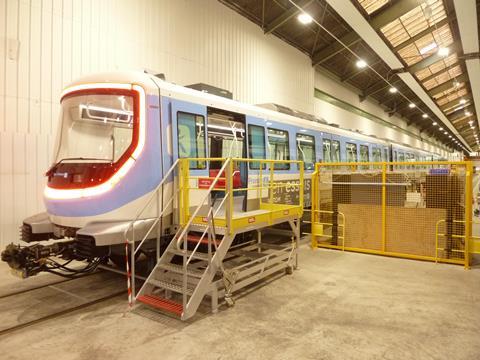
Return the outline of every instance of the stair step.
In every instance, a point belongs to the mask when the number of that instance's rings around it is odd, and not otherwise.
[[[175,302],[171,300],[167,299],[154,295],[142,295],[137,298],[137,300],[147,305],[176,314],[177,315],[181,316],[183,312],[183,305]]]
[[[193,254],[193,258],[196,259],[207,261],[208,261],[208,253],[205,253],[197,251],[194,253]],[[172,253],[176,255],[182,256],[184,255],[184,251],[183,250],[179,250],[174,248],[169,250]],[[192,251],[186,251],[188,257],[192,256]],[[212,256],[213,258],[213,254],[212,252]]]
[[[168,264],[163,264],[159,265],[159,268],[179,274],[183,274],[183,267],[182,265],[170,264],[172,263]],[[187,268],[187,273],[188,275],[193,277],[200,278],[203,276],[203,272],[200,270],[195,269]]]
[[[203,239],[201,240],[200,241],[201,237],[200,235],[195,235],[189,234],[187,237],[187,241],[195,244],[199,242],[202,244],[208,245],[208,235],[205,235]],[[221,242],[221,239],[215,239],[217,240],[212,239],[212,245],[214,245],[213,243],[215,242],[218,248]]]
[[[168,282],[168,281],[153,279],[149,279],[148,283],[160,288],[166,289],[179,293],[183,294],[183,286],[176,283]],[[193,285],[187,284],[187,294],[189,295],[193,294],[194,288],[190,287]]]

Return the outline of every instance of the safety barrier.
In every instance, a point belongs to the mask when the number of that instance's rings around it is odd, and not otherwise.
[[[243,232],[242,229],[260,226],[269,226],[282,221],[286,217],[294,215],[301,217],[303,213],[304,189],[304,175],[303,162],[292,160],[279,160],[231,158],[227,167],[222,171],[213,191],[218,193],[218,202],[214,196],[213,201],[195,216],[193,223],[198,225],[205,224],[209,221],[207,215],[210,206],[218,210],[214,219],[216,227],[228,228],[231,233]],[[202,193],[206,192],[218,174],[219,170],[227,159],[223,158],[195,158],[195,161],[203,162],[206,169],[208,164],[209,171],[207,175],[194,175],[190,167],[192,159],[180,159],[180,225],[184,225],[192,217],[191,210],[197,205]],[[277,167],[290,167],[293,166],[298,167],[300,173],[295,175],[276,171]],[[232,194],[225,198],[225,193]]]
[[[458,264],[469,267],[472,248],[472,162],[455,162],[439,161],[437,162],[404,162],[338,163],[317,163],[312,179],[312,248],[320,247],[400,257]]]

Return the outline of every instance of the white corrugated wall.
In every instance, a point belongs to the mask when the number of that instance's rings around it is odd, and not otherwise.
[[[309,58],[300,52],[273,36],[265,36],[259,27],[214,0],[0,0],[0,246],[17,239],[18,227],[24,217],[43,210],[41,196],[44,183],[44,173],[51,161],[51,154],[59,107],[58,102],[61,89],[73,79],[84,74],[103,71],[146,68],[165,73],[168,80],[181,84],[204,82],[230,90],[238,100],[249,103],[275,102],[308,112],[313,112],[314,75]]]

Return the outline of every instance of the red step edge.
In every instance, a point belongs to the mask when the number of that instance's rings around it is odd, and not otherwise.
[[[137,300],[147,305],[176,314],[177,315],[181,316],[183,312],[183,305],[175,302],[171,300],[160,297],[153,295],[142,295],[137,298]]]
[[[188,235],[187,237],[187,241],[189,242],[198,243],[200,239],[200,236],[194,235]],[[207,235],[200,241],[202,245],[203,244],[208,245],[208,239]],[[214,241],[215,241],[218,247],[220,244],[221,240],[212,240],[212,246]]]

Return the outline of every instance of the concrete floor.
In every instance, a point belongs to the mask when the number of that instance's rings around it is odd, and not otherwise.
[[[480,359],[480,269],[466,270],[459,266],[438,264],[335,251],[321,250],[313,251],[303,245],[300,250],[300,269],[291,276],[284,276],[237,299],[235,307],[230,309],[224,308],[217,314],[198,317],[191,323],[182,323],[142,307],[126,315],[126,298],[118,298],[0,337],[0,358],[9,359],[247,359]],[[0,269],[0,281],[8,276],[3,265]]]

